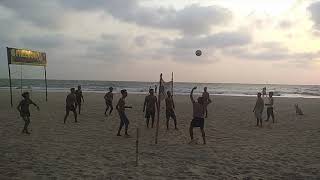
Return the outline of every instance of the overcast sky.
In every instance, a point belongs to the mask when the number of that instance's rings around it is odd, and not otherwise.
[[[142,81],[158,81],[159,73],[163,72],[165,78],[169,78],[173,70],[176,81],[207,82],[264,83],[299,84],[320,84],[320,1],[296,0],[169,0],[107,0],[50,0],[45,1],[35,0],[0,0],[0,78],[8,78],[6,51],[5,46],[31,49],[46,52],[48,60],[48,79],[117,80]],[[29,67],[23,67],[23,78],[41,78],[43,71],[40,67]],[[20,77],[20,67],[13,67],[13,77]],[[195,56],[196,49],[201,49],[204,54],[199,57]]]

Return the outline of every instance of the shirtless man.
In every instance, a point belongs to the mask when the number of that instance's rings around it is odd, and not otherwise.
[[[264,109],[264,102],[261,96],[261,95],[260,91],[257,95],[257,98],[255,106],[253,110],[254,113],[257,121],[257,128],[259,125],[260,122],[260,127],[262,127],[262,113]]]
[[[78,85],[78,88],[75,92],[77,104],[78,106],[77,105],[79,113],[80,115],[81,112],[81,106],[82,102],[84,102],[83,94],[82,93],[81,87],[82,86]]]
[[[69,115],[69,112],[72,111],[74,115],[75,121],[76,123],[77,121],[77,114],[76,110],[77,106],[77,102],[75,92],[75,88],[72,88],[70,89],[71,93],[69,94],[68,95],[66,99],[66,114],[64,118],[64,125],[66,122],[66,120]]]
[[[207,91],[207,87],[204,87],[204,92],[202,94],[203,99],[205,104],[207,104],[205,110],[205,118],[209,117],[208,116],[208,114],[207,105],[212,102],[210,98],[210,96],[208,92]]]
[[[30,134],[29,130],[28,132],[28,127],[30,123],[30,114],[29,105],[31,104],[35,106],[39,110],[40,110],[38,105],[36,104],[30,99],[29,94],[28,92],[24,92],[22,95],[24,99],[21,101],[20,102],[18,106],[17,105],[17,109],[20,113],[21,118],[22,117],[25,122],[24,129],[23,127],[22,133]]]
[[[105,116],[107,115],[107,112],[110,106],[110,108],[109,114],[110,116],[113,110],[113,106],[112,104],[113,98],[113,92],[112,94],[113,89],[111,86],[109,89],[109,92],[105,94],[104,98],[105,100],[106,105]]]
[[[200,127],[200,128],[202,135],[203,140],[203,144],[206,144],[206,141],[204,127],[204,121],[205,109],[207,105],[204,101],[203,97],[199,97],[196,102],[193,97],[193,91],[198,87],[194,87],[191,92],[190,94],[190,98],[193,105],[193,118],[190,124],[189,133],[190,133],[191,143],[193,140],[193,128],[196,127]]]
[[[117,106],[116,104],[116,108],[118,111],[120,119],[120,125],[118,131],[117,136],[121,136],[120,132],[121,132],[122,127],[125,126],[125,135],[128,136],[129,136],[127,131],[128,131],[129,120],[128,119],[126,115],[125,110],[127,108],[133,108],[130,106],[126,106],[125,101],[126,96],[127,98],[127,92],[124,88],[122,91],[121,89],[121,93],[122,97],[119,100]]]
[[[165,99],[166,107],[166,118],[167,122],[166,120],[167,131],[169,128],[169,122],[170,116],[174,121],[175,128],[177,131],[177,124],[175,112],[175,105],[170,91],[167,91],[167,98]]]
[[[149,121],[151,116],[152,122],[152,126],[151,126],[153,129],[155,116],[156,108],[157,107],[158,109],[157,102],[157,98],[154,94],[154,90],[152,89],[149,90],[149,95],[145,97],[144,105],[143,106],[143,112],[145,112],[146,124],[149,129]]]

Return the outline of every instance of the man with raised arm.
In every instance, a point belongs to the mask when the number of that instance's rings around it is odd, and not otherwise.
[[[200,127],[200,128],[202,135],[203,140],[203,144],[206,144],[206,141],[204,127],[204,121],[205,109],[207,105],[205,101],[204,103],[204,98],[202,97],[198,97],[197,102],[195,101],[193,97],[193,94],[194,90],[198,87],[194,87],[191,91],[190,96],[191,101],[193,105],[193,118],[190,124],[189,133],[190,133],[191,143],[193,140],[193,128],[196,127]]]

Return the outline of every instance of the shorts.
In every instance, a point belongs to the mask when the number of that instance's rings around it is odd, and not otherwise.
[[[76,109],[74,105],[68,105],[70,106],[66,105],[66,110],[67,112],[72,111],[76,111]]]
[[[175,113],[173,109],[167,109],[166,112],[166,119],[169,119],[171,116],[172,119],[176,119],[176,117]]]
[[[22,117],[30,117],[30,112],[21,112],[20,115]]]
[[[255,111],[254,113],[256,118],[258,119],[262,119],[262,111]]]
[[[202,130],[204,127],[204,118],[202,118],[194,117],[191,122],[190,126],[193,127],[200,127]]]
[[[128,124],[129,126],[129,121],[125,113],[126,112],[119,112],[120,120],[120,125],[124,125],[123,124],[127,126]]]
[[[105,104],[108,106],[112,106],[112,101],[105,101]]]
[[[79,99],[77,98],[76,100],[78,105],[81,105],[82,101],[81,103],[81,98]]]
[[[150,116],[153,120],[155,117],[155,110],[146,110],[145,117],[146,118],[150,118]]]

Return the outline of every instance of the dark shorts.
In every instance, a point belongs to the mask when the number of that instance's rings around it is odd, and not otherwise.
[[[21,112],[20,115],[22,117],[30,117],[30,112]]]
[[[119,112],[120,120],[120,124],[129,125],[129,121],[125,113],[126,112]]]
[[[200,127],[202,130],[204,127],[204,118],[200,118],[194,117],[191,122],[190,126],[193,127]]]
[[[81,105],[82,101],[81,103],[81,97],[80,99],[76,99],[78,105]]]
[[[153,120],[155,117],[155,111],[153,110],[146,110],[145,118],[150,118],[150,116]]]
[[[108,106],[112,106],[112,101],[105,101],[105,104]]]
[[[170,117],[174,119],[176,119],[176,116],[174,110],[170,109],[169,111],[167,108],[166,113],[166,118],[169,119]]]
[[[273,116],[274,115],[273,111],[273,107],[268,107],[267,110],[267,115],[272,115]]]
[[[75,111],[76,109],[74,105],[73,105],[68,106],[67,104],[66,109],[67,112],[71,111]]]

